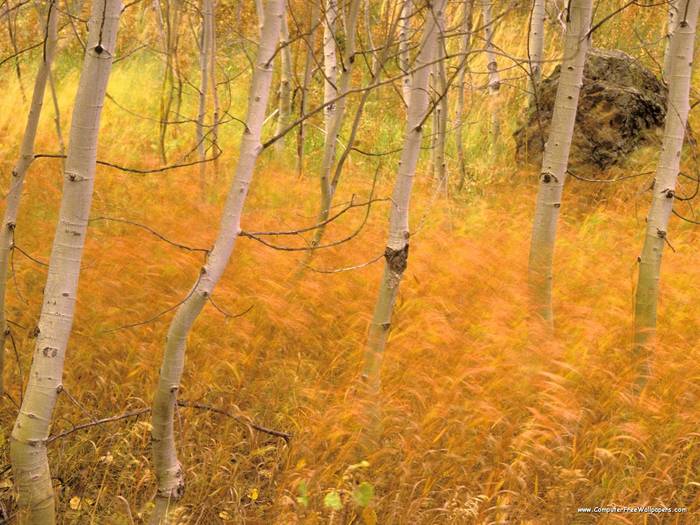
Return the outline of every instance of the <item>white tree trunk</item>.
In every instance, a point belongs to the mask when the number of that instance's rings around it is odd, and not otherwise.
[[[82,255],[87,229],[93,191],[99,124],[107,84],[115,51],[115,43],[121,9],[120,0],[95,0],[92,7],[86,51],[72,118],[61,207],[50,259],[42,309],[37,329],[36,345],[23,402],[11,435],[10,455],[22,522],[38,525],[55,523],[54,499],[46,447],[53,411],[57,397],[62,388],[63,367],[66,349],[72,326]]]
[[[277,125],[275,135],[280,133],[287,128],[290,123],[291,114],[292,94],[291,84],[292,80],[292,60],[291,47],[288,43],[290,38],[286,14],[286,12],[282,22],[281,37],[281,44],[284,46],[281,51],[280,83],[279,88],[279,100]],[[283,152],[287,141],[285,135],[275,143],[275,150],[279,153]]]
[[[436,91],[435,97],[439,99],[434,111],[434,128],[433,132],[435,136],[433,164],[434,174],[439,188],[444,186],[447,191],[447,182],[446,159],[445,155],[448,114],[448,82],[446,72],[445,43],[443,35],[445,28],[444,11],[438,21],[440,36],[438,42],[437,56],[435,57],[440,61],[435,64],[434,77]]]
[[[410,95],[410,87],[411,77],[409,73],[410,69],[410,47],[411,19],[413,15],[413,0],[402,0],[399,29],[399,68],[404,75],[401,81],[402,93],[404,101],[407,105]]]
[[[530,70],[529,87],[529,96],[531,101],[537,100],[537,90],[541,78],[544,44],[544,34],[546,15],[545,4],[545,0],[534,0],[533,10],[532,8],[528,49]]]
[[[470,49],[473,0],[462,0],[462,17],[460,45],[460,54],[461,66],[458,72],[458,77],[457,81],[458,89],[458,96],[455,123],[455,137],[460,173],[459,190],[463,189],[467,176],[466,163],[463,139],[465,120],[464,116],[465,108],[466,75],[468,67],[467,56]]]
[[[200,179],[200,188],[203,193],[206,185],[206,163],[203,162],[206,156],[205,134],[204,129],[207,105],[207,94],[209,86],[210,56],[210,49],[212,42],[211,34],[213,27],[213,15],[212,0],[202,0],[201,4],[202,18],[202,28],[200,36],[200,52],[199,57],[200,73],[199,104],[196,128],[196,138],[199,161]]]
[[[500,134],[500,123],[498,103],[498,97],[500,90],[500,75],[498,69],[497,59],[493,44],[494,23],[491,10],[492,4],[492,0],[481,0],[484,27],[485,37],[485,47],[487,59],[488,81],[488,92],[491,98],[491,126],[489,132],[491,139],[491,143],[495,142]]]
[[[416,61],[411,83],[411,91],[408,103],[406,132],[397,177],[394,188],[390,215],[388,240],[385,250],[385,266],[370,327],[365,351],[363,375],[371,391],[377,392],[380,385],[380,374],[381,362],[390,328],[393,309],[402,277],[407,265],[409,250],[409,207],[415,172],[420,154],[423,129],[429,105],[428,85],[431,66],[437,55],[439,32],[436,22],[441,16],[444,8],[445,0],[436,0],[432,2],[432,12],[426,13],[421,45]]]
[[[331,174],[336,160],[337,142],[344,121],[347,97],[343,97],[338,100],[327,124],[323,155],[321,165],[320,185],[321,189],[321,204],[318,216],[317,223],[322,223],[327,220],[335,193],[336,187],[332,180]],[[343,57],[343,68],[337,87],[337,94],[342,95],[347,93],[350,87],[355,57],[356,34],[360,8],[360,0],[351,0],[347,23],[345,50]],[[311,244],[312,247],[318,246],[325,232],[325,227],[316,228]],[[313,251],[308,251],[302,267],[306,266],[313,255]]]
[[[314,38],[304,38],[306,46],[306,55],[305,59],[303,83],[301,89],[299,111],[300,118],[306,117],[311,82],[313,74],[313,66],[315,62],[314,43]],[[299,177],[302,177],[304,166],[304,154],[306,138],[306,123],[302,119],[298,125],[297,146],[297,172]],[[312,3],[310,17],[309,28],[312,32],[319,20],[320,7],[316,3]]]
[[[0,234],[0,387],[0,396],[4,391],[4,382],[3,378],[4,364],[4,353],[6,338],[9,333],[5,315],[5,302],[10,258],[13,247],[14,234],[21,198],[26,173],[34,158],[34,145],[42,108],[47,83],[50,79],[50,69],[55,54],[57,41],[58,12],[56,4],[52,2],[48,7],[43,59],[40,63],[36,76],[30,109],[27,119],[19,156],[12,171],[10,186],[6,199],[6,206]]]
[[[323,64],[324,74],[324,104],[336,98],[338,93],[337,88],[337,67],[336,44],[336,23],[338,16],[337,0],[325,0],[325,7],[323,29],[323,40],[324,60]],[[329,131],[336,105],[333,103],[324,107],[324,131],[326,135],[325,142],[329,141]]]
[[[239,159],[224,208],[216,241],[189,296],[178,308],[169,327],[159,381],[153,403],[152,453],[158,485],[155,510],[151,522],[157,524],[166,523],[169,507],[182,497],[184,487],[184,475],[176,453],[173,423],[175,405],[184,366],[187,337],[197,317],[208,300],[225,269],[240,231],[240,220],[257,158],[262,148],[260,140],[273,74],[272,62],[280,35],[280,30],[284,13],[284,0],[268,0],[266,7],[257,58],[251,84],[245,130],[241,141]]]
[[[538,312],[550,325],[553,321],[551,298],[552,288],[552,266],[557,224],[563,189],[567,171],[569,154],[575,122],[585,60],[590,44],[589,32],[592,13],[592,0],[572,0],[570,6],[569,21],[566,34],[564,52],[552,119],[543,157],[531,242],[529,261],[529,281],[533,299]]]
[[[679,0],[668,0],[668,9],[667,14],[668,18],[667,25],[666,43],[664,57],[662,76],[663,80],[668,83],[670,80],[670,72],[672,58],[671,49],[671,44],[672,36],[677,27],[680,15],[679,12]]]
[[[672,212],[689,110],[689,98],[698,12],[700,0],[679,0],[677,4],[679,19],[671,40],[669,79],[669,89],[665,127],[662,146],[654,180],[652,203],[648,214],[645,241],[639,261],[639,272],[635,308],[635,343],[638,348],[643,347],[655,332],[662,253],[666,242],[669,219]]]

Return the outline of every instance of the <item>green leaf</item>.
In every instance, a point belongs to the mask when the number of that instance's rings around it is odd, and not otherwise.
[[[307,485],[305,481],[301,481],[298,487],[299,494],[300,495],[296,497],[296,501],[304,507],[308,507],[309,502],[308,495],[308,489]]]
[[[367,482],[363,482],[357,486],[353,492],[353,498],[355,502],[358,506],[364,507],[368,506],[374,496],[374,489],[373,485]]]
[[[340,496],[337,491],[332,491],[327,493],[323,501],[325,507],[332,508],[334,510],[338,510],[342,509],[342,504]]]

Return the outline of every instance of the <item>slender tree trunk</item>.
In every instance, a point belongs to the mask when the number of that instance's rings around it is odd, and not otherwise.
[[[216,28],[216,1],[212,2],[212,15],[210,27],[210,58],[209,65],[210,71],[209,76],[210,80],[213,105],[212,125],[211,134],[211,142],[213,147],[214,153],[218,152],[219,145],[218,143],[219,131],[220,109],[217,81],[217,51]],[[218,159],[214,159],[214,166],[215,176],[218,172]]]
[[[305,118],[308,104],[309,91],[313,74],[314,58],[314,47],[313,28],[315,28],[319,20],[319,8],[315,2],[311,6],[311,14],[309,28],[312,35],[310,39],[307,37],[304,39],[306,43],[306,53],[304,69],[304,75],[300,98],[300,118]],[[297,170],[299,178],[303,175],[304,163],[304,152],[306,137],[306,128],[305,121],[301,120],[298,127],[297,144]]]
[[[411,77],[409,73],[410,69],[410,44],[411,22],[413,4],[413,0],[402,0],[401,15],[399,30],[399,68],[404,75],[401,81],[402,94],[405,103],[407,104],[410,96],[410,87]]]
[[[437,57],[440,61],[435,64],[435,75],[436,97],[441,97],[436,106],[434,114],[435,118],[435,125],[433,131],[435,135],[434,154],[434,173],[439,189],[444,185],[447,192],[447,182],[446,159],[445,155],[448,112],[448,82],[446,72],[445,42],[442,36],[444,32],[445,26],[444,13],[442,13],[442,17],[438,20],[440,33],[440,37],[438,44]]]
[[[338,16],[337,0],[325,0],[323,45],[324,53],[324,104],[336,98],[338,93],[337,86],[336,29],[336,24]],[[326,135],[325,142],[331,140],[328,133],[330,128],[332,119],[336,108],[336,104],[328,104],[324,109],[324,131]]]
[[[346,114],[347,97],[344,96],[338,100],[327,124],[323,155],[321,165],[320,187],[321,191],[321,201],[317,224],[322,223],[328,219],[336,189],[337,179],[332,178],[332,171],[336,160],[337,142]],[[355,56],[356,35],[360,6],[360,0],[351,0],[350,8],[347,23],[347,29],[344,55],[342,60],[343,70],[337,85],[337,95],[345,95],[350,87]],[[314,236],[311,243],[312,248],[318,246],[325,232],[325,227],[319,227],[314,232]],[[306,255],[302,264],[302,270],[313,256],[314,250],[309,250]]]
[[[462,190],[465,184],[467,177],[466,161],[464,148],[463,137],[465,121],[464,117],[465,106],[466,75],[468,68],[467,54],[470,49],[473,0],[463,0],[462,23],[461,29],[462,33],[460,43],[460,52],[463,58],[463,62],[458,74],[458,96],[455,123],[456,132],[455,135],[456,145],[460,175],[458,190]]]
[[[63,362],[72,325],[84,242],[86,236],[93,190],[100,116],[115,50],[115,45],[121,7],[120,0],[96,0],[92,7],[86,51],[72,118],[62,200],[50,261],[42,309],[37,330],[36,344],[28,382],[22,404],[11,435],[10,455],[20,511],[20,522],[38,525],[55,523],[53,491],[47,456],[46,442],[57,397],[62,388]]]
[[[662,146],[654,180],[652,203],[648,214],[645,241],[639,261],[639,273],[635,306],[635,346],[640,352],[653,336],[655,331],[662,255],[667,238],[668,225],[673,206],[689,110],[689,98],[698,12],[700,0],[678,0],[679,18],[671,39],[669,79],[669,89],[665,127]]]
[[[500,134],[500,123],[498,103],[498,97],[500,90],[500,76],[496,56],[493,45],[494,23],[491,10],[492,4],[492,0],[481,0],[485,37],[485,46],[487,58],[488,80],[488,92],[491,99],[491,124],[490,128],[491,144],[493,144],[497,141]]]
[[[251,85],[245,129],[241,142],[239,159],[223,212],[216,241],[198,278],[187,298],[178,308],[169,328],[158,386],[154,397],[152,419],[152,453],[158,485],[155,510],[151,522],[155,524],[166,523],[170,507],[182,496],[184,489],[184,474],[176,453],[174,430],[174,410],[184,365],[187,337],[197,317],[208,300],[226,267],[240,230],[240,219],[257,158],[261,150],[260,140],[273,74],[272,62],[280,35],[281,21],[284,14],[284,0],[268,0],[260,39],[260,43]]]
[[[663,80],[668,83],[670,80],[672,58],[671,49],[671,44],[672,36],[677,27],[680,16],[679,6],[680,0],[668,0],[668,9],[667,13],[668,17],[666,40],[666,45],[664,54],[664,58],[662,76]]]
[[[206,184],[206,165],[204,162],[206,155],[205,135],[204,128],[207,104],[207,94],[209,86],[210,56],[212,21],[213,17],[212,0],[202,0],[202,28],[200,38],[200,75],[199,104],[196,128],[196,140],[199,159],[200,183],[200,189],[204,195]]]
[[[14,233],[26,173],[34,158],[34,145],[47,83],[49,79],[51,66],[55,54],[57,41],[57,27],[58,13],[55,1],[49,4],[47,12],[46,39],[43,56],[37,72],[32,99],[19,156],[12,171],[10,186],[6,200],[6,206],[0,236],[0,389],[0,396],[4,391],[4,382],[3,378],[4,364],[4,352],[6,340],[9,330],[5,316],[5,300],[10,257],[13,246]]]
[[[281,51],[280,83],[279,88],[279,100],[277,125],[275,134],[279,134],[290,124],[292,97],[291,80],[292,82],[292,60],[291,47],[289,44],[289,31],[286,14],[286,11],[282,22],[281,39],[283,47]],[[284,152],[286,141],[286,135],[276,142],[274,147],[278,153]]]
[[[427,12],[422,38],[421,47],[415,62],[415,68],[411,81],[411,91],[408,103],[406,132],[396,181],[394,187],[389,225],[388,241],[385,250],[385,266],[369,331],[364,358],[363,375],[370,393],[375,394],[379,391],[381,362],[390,328],[393,309],[403,274],[407,266],[409,251],[409,207],[415,172],[420,154],[423,129],[429,106],[428,84],[431,67],[429,64],[436,58],[440,33],[436,22],[442,16],[445,0],[436,0],[431,3],[432,12]]]
[[[550,326],[553,322],[552,301],[552,266],[557,224],[563,189],[567,171],[569,154],[575,122],[585,60],[590,44],[589,32],[592,13],[592,0],[571,0],[568,24],[565,41],[564,55],[549,134],[543,157],[531,242],[529,262],[529,282],[534,303],[538,312]]]
[[[544,32],[546,16],[545,4],[545,0],[534,0],[533,8],[531,14],[528,50],[530,71],[530,76],[528,80],[529,86],[529,95],[531,103],[538,100],[537,91],[541,77],[544,45]]]

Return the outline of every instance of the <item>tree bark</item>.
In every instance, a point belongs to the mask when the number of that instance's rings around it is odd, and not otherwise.
[[[199,102],[198,112],[196,126],[196,141],[199,159],[200,183],[200,191],[204,194],[206,183],[206,163],[202,162],[206,159],[206,151],[204,127],[207,107],[207,95],[209,87],[209,80],[208,76],[211,68],[210,61],[210,55],[212,39],[211,36],[213,21],[213,13],[212,0],[202,0],[202,28],[200,38],[200,53],[199,57],[200,73]]]
[[[663,80],[668,83],[670,79],[672,59],[671,44],[672,36],[677,27],[680,15],[679,12],[679,0],[668,0],[668,9],[667,13],[668,17],[667,27],[666,42],[664,57],[662,76]]]
[[[544,34],[546,15],[545,4],[545,0],[534,0],[533,8],[531,14],[528,49],[530,72],[530,76],[528,80],[529,86],[529,96],[531,103],[538,100],[537,89],[541,78],[544,44]]]
[[[432,12],[427,13],[422,38],[421,47],[417,57],[411,83],[411,91],[408,103],[406,132],[396,182],[394,186],[389,224],[389,233],[385,253],[385,264],[367,340],[364,357],[363,376],[370,391],[374,393],[379,391],[381,362],[390,328],[394,304],[398,293],[401,280],[407,265],[409,250],[409,205],[417,163],[420,155],[423,130],[429,106],[428,86],[431,64],[437,56],[437,47],[440,34],[436,21],[442,16],[445,0],[435,0],[431,6]]]
[[[311,6],[311,13],[309,27],[312,36],[311,38],[305,37],[306,51],[303,82],[300,97],[300,118],[305,118],[308,104],[309,93],[313,72],[313,68],[315,59],[314,54],[314,44],[313,31],[319,20],[319,8],[315,2]],[[306,128],[305,121],[301,120],[298,127],[297,144],[297,172],[299,177],[303,176],[304,162],[304,152],[306,137]]]
[[[89,33],[85,56],[72,118],[61,207],[50,259],[42,309],[37,329],[36,345],[28,382],[20,411],[11,434],[10,455],[20,511],[20,522],[38,525],[55,523],[53,491],[47,456],[46,442],[57,397],[62,388],[63,363],[72,326],[82,255],[87,229],[93,191],[99,124],[107,84],[115,51],[115,45],[121,7],[120,0],[96,0],[93,4],[89,24]]]
[[[184,490],[184,474],[176,453],[174,430],[174,411],[184,366],[187,337],[197,317],[208,300],[225,269],[240,231],[240,220],[257,158],[262,148],[260,140],[273,74],[272,62],[279,39],[285,0],[268,0],[265,9],[265,13],[258,52],[251,84],[245,130],[241,142],[239,159],[223,212],[216,241],[199,276],[187,298],[178,308],[169,327],[159,380],[153,403],[152,453],[158,485],[155,510],[150,523],[157,524],[166,523],[171,505],[180,499]]]
[[[560,79],[557,90],[550,130],[543,157],[532,234],[529,261],[529,285],[536,310],[549,325],[553,325],[552,298],[552,267],[557,224],[564,184],[567,172],[569,154],[575,122],[586,54],[590,45],[589,31],[592,13],[592,0],[571,0]]]
[[[27,119],[19,156],[12,171],[10,186],[6,200],[6,206],[0,236],[0,396],[4,391],[4,352],[6,340],[9,330],[5,315],[5,302],[10,258],[13,247],[14,234],[21,198],[26,173],[34,158],[34,145],[42,108],[47,82],[49,82],[51,65],[55,54],[57,41],[58,12],[56,3],[53,1],[48,5],[44,52],[36,76],[30,109]]]
[[[286,11],[282,21],[281,36],[281,43],[283,47],[281,51],[281,57],[279,97],[277,125],[275,135],[281,133],[290,123],[291,114],[292,94],[291,84],[292,80],[292,60],[291,47],[288,43],[290,39]],[[284,151],[287,140],[285,135],[275,143],[275,149],[279,154]]]
[[[336,98],[338,93],[337,88],[337,67],[336,44],[336,25],[338,14],[337,0],[325,0],[325,7],[323,28],[324,70],[324,104]],[[334,113],[335,113],[336,105],[332,103],[324,107],[324,123],[325,141],[329,142],[329,131]]]
[[[409,73],[410,69],[410,44],[411,22],[413,7],[413,0],[402,0],[401,15],[401,21],[399,27],[399,68],[404,75],[401,81],[402,94],[405,103],[407,104],[410,96],[410,87],[411,77]]]
[[[671,38],[669,81],[669,89],[665,127],[661,151],[654,180],[652,203],[648,214],[645,241],[639,261],[639,272],[635,306],[635,347],[641,351],[651,339],[655,333],[661,265],[663,250],[666,243],[669,220],[673,209],[674,198],[690,105],[689,98],[698,12],[700,0],[679,0],[677,5],[679,16],[676,28]]]
[[[466,75],[468,68],[467,54],[470,49],[473,0],[463,0],[462,20],[461,29],[462,33],[460,43],[460,51],[463,61],[459,71],[457,83],[458,87],[458,94],[455,123],[455,137],[460,175],[458,190],[462,190],[465,184],[467,177],[466,161],[463,141],[463,137],[465,121],[464,116],[465,106]]]
[[[498,97],[500,90],[500,76],[496,56],[493,45],[494,23],[491,10],[492,4],[492,0],[481,0],[484,27],[485,37],[485,46],[487,58],[488,80],[488,92],[491,99],[491,124],[489,132],[491,139],[491,144],[494,144],[500,134],[500,123],[498,103]]]

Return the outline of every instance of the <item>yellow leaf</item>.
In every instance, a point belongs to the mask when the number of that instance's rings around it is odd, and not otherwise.
[[[248,493],[248,497],[253,501],[255,501],[258,499],[259,495],[259,490],[256,488],[252,488]]]
[[[362,512],[362,518],[365,524],[366,525],[377,525],[377,517],[376,513],[373,509],[369,507],[365,507]]]
[[[81,502],[81,498],[77,496],[75,496],[70,499],[69,505],[72,510],[77,510],[80,506]]]
[[[226,521],[230,521],[234,518],[226,511],[222,511],[218,513],[218,515],[222,520]]]

